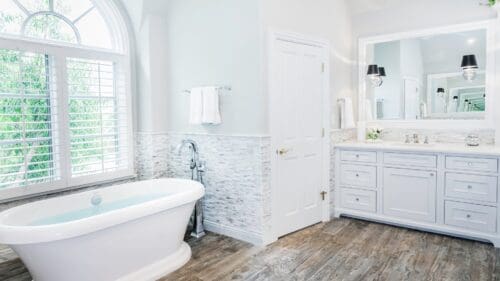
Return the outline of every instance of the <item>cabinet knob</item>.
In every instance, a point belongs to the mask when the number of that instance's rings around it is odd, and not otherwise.
[[[358,198],[356,198],[355,201],[359,202],[361,200]]]
[[[468,166],[473,166],[473,163],[472,162],[468,162]]]
[[[359,177],[359,174],[354,175],[357,177]]]
[[[471,189],[473,188],[472,185],[467,185],[469,186],[466,188]]]
[[[359,155],[354,156],[357,158],[358,158],[361,156]]]
[[[466,216],[468,219],[472,217],[470,216],[472,215],[468,214]]]
[[[435,174],[434,173],[430,173],[430,175],[432,178]]]

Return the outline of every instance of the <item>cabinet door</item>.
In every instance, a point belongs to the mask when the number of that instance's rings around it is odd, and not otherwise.
[[[383,191],[383,208],[384,214],[395,218],[408,219],[418,221],[435,222],[436,218],[436,173],[427,171],[404,169],[384,168]]]

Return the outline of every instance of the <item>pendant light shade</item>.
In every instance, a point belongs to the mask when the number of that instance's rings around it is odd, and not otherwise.
[[[478,65],[477,60],[475,55],[465,55],[463,57],[461,65],[462,69],[468,69],[472,68],[473,69],[477,69],[478,67]]]
[[[467,81],[471,81],[475,79],[477,74],[478,65],[477,60],[475,55],[465,55],[462,60],[461,67],[463,71],[463,76]]]
[[[374,75],[378,76],[379,74],[379,67],[375,64],[368,66],[368,70],[367,75],[370,76],[374,76]]]
[[[377,64],[373,64],[368,66],[367,76],[368,76],[371,82],[372,86],[376,87],[380,87],[383,83],[382,75],[381,74],[380,69]],[[383,76],[385,76],[385,70],[381,69],[384,71]]]
[[[387,77],[386,76],[385,68],[384,67],[380,67],[378,68],[379,76],[383,77]]]

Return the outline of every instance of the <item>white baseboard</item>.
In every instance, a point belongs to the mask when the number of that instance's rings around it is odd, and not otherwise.
[[[204,220],[204,225],[206,230],[215,233],[233,238],[250,243],[254,245],[260,246],[264,245],[264,240],[263,235],[246,231],[229,226],[222,225],[217,223],[206,220]]]

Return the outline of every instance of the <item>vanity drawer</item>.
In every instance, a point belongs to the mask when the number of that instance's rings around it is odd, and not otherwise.
[[[498,162],[496,158],[480,158],[462,157],[446,156],[446,169],[464,170],[468,171],[489,172],[496,173],[498,170]]]
[[[497,188],[498,178],[491,176],[484,176],[463,174],[451,173],[446,173],[446,177],[445,186],[446,196],[471,200],[475,200],[496,203],[497,201]]]
[[[374,166],[352,165],[348,164],[341,164],[340,171],[340,181],[341,185],[354,186],[370,188],[376,188],[377,186],[376,181],[377,183],[377,168]]]
[[[494,207],[462,203],[450,201],[445,201],[445,224],[452,226],[483,232],[487,232],[491,233],[496,232],[496,208]]]
[[[341,188],[340,197],[340,205],[344,208],[363,211],[370,212],[376,212],[376,192],[374,191],[361,190],[346,188]]]
[[[372,163],[376,163],[377,161],[377,153],[375,152],[359,151],[348,151],[344,150],[340,152],[340,157],[342,161],[357,162]]]
[[[437,168],[437,156],[433,155],[428,155],[400,153],[393,153],[387,152],[389,153],[384,153],[384,164],[399,166],[412,166],[430,168]]]

